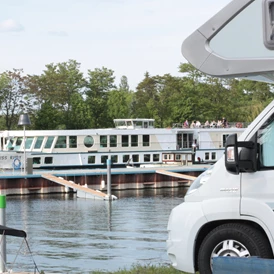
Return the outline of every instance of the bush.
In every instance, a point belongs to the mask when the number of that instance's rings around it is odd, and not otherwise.
[[[130,269],[121,269],[117,271],[113,272],[109,272],[95,271],[91,272],[91,274],[136,274],[177,274],[182,274],[182,272],[175,269],[172,266],[168,265],[169,266],[161,265],[157,266],[149,265],[141,266],[143,265],[135,264],[137,265],[133,265]]]

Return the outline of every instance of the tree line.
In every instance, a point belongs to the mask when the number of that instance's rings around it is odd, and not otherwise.
[[[130,90],[126,76],[121,77],[119,87],[115,85],[114,71],[105,67],[88,70],[86,77],[80,70],[80,63],[74,60],[69,60],[65,62],[48,64],[41,75],[25,75],[23,69],[15,69],[0,74],[0,128],[4,130],[19,129],[18,122],[19,114],[28,113],[32,124],[27,129],[76,129],[113,127],[113,118],[154,118],[156,127],[169,127],[176,123],[181,123],[185,120],[191,121],[196,120],[203,122],[207,120],[218,120],[225,116],[228,121],[239,122],[251,122],[273,98],[273,85],[265,83],[247,80],[215,78],[204,74],[197,70],[191,65],[183,62],[179,66],[180,77],[175,77],[169,74],[152,76],[146,71],[144,78],[137,86],[135,91]]]

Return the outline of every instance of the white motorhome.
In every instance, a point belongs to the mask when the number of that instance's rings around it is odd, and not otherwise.
[[[178,269],[187,272],[194,273],[198,271],[202,274],[212,272],[212,262],[214,257],[221,256],[273,258],[274,250],[274,100],[249,126],[239,138],[234,134],[228,137],[225,150],[225,155],[213,166],[202,174],[193,182],[186,195],[183,203],[173,209],[170,215],[168,226],[167,252],[173,266]],[[274,0],[234,0],[186,39],[182,47],[182,52],[186,59],[198,69],[210,75],[222,77],[242,77],[274,83],[274,37],[273,32]]]

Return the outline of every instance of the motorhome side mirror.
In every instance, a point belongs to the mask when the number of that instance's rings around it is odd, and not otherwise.
[[[227,171],[233,174],[238,174],[241,172],[253,172],[257,171],[257,150],[258,152],[257,143],[257,135],[256,133],[250,141],[238,142],[237,139],[237,134],[232,134],[227,137],[225,149],[225,164]],[[238,148],[241,147],[240,153],[238,153]]]
[[[226,140],[225,151],[225,164],[227,171],[231,173],[236,175],[239,174],[239,168],[238,151],[238,147],[237,134],[232,134],[228,136]]]

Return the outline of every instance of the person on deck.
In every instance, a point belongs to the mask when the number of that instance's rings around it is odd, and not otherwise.
[[[197,128],[201,127],[201,125],[200,121],[196,121],[196,127],[199,127]]]
[[[225,117],[223,117],[222,122],[223,129],[224,128],[228,127],[227,126],[227,121]]]
[[[210,124],[208,120],[207,120],[204,125],[205,129],[206,128],[210,127]]]
[[[189,126],[188,120],[185,120],[184,124],[184,128],[188,128]]]

